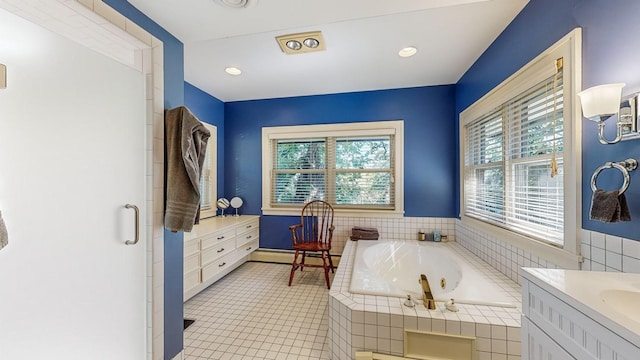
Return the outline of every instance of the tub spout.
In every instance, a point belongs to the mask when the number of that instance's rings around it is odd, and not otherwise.
[[[423,303],[425,307],[426,308],[430,310],[435,310],[436,306],[435,301],[431,292],[430,286],[426,276],[427,275],[421,274],[419,281],[422,287],[423,297]]]

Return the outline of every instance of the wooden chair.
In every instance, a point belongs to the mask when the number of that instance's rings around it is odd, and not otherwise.
[[[334,213],[333,207],[328,203],[322,200],[314,200],[309,202],[303,207],[301,215],[301,222],[295,225],[289,226],[292,234],[293,248],[295,252],[288,286],[291,286],[295,271],[299,268],[301,272],[304,267],[310,267],[323,268],[327,286],[330,290],[329,270],[335,272],[330,252],[332,237],[334,229],[333,223]],[[305,264],[306,256],[311,257],[317,257],[322,259],[322,265],[316,264]],[[298,262],[298,255],[302,252],[301,262]]]

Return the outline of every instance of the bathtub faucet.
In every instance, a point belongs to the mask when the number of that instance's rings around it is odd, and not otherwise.
[[[431,292],[430,286],[426,276],[427,275],[421,274],[419,281],[422,287],[423,297],[423,303],[425,307],[426,308],[430,310],[435,310],[436,306],[435,301]]]

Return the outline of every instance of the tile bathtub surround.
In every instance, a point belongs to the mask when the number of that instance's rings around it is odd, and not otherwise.
[[[357,242],[347,242],[329,294],[329,339],[331,359],[352,359],[355,351],[370,351],[401,356],[404,350],[403,331],[408,329],[466,336],[475,336],[477,340],[478,360],[493,359],[520,359],[520,287],[511,281],[458,244],[452,243],[444,245],[453,247],[456,252],[464,257],[481,271],[487,274],[512,295],[517,308],[507,308],[462,304],[458,304],[460,311],[456,313],[445,311],[443,302],[437,302],[437,310],[427,311],[419,302],[414,309],[402,306],[405,299],[355,294],[348,292]]]
[[[455,232],[455,218],[419,217],[387,218],[359,217],[335,217],[334,222],[335,227],[332,245],[333,250],[332,253],[341,254],[351,234],[351,230],[354,226],[373,227],[378,228],[381,239],[412,240],[417,239],[417,233],[422,230],[426,232],[431,232],[436,229],[443,235],[447,235],[450,241],[455,241],[456,237]]]
[[[456,241],[467,249],[516,282],[520,284],[521,267],[559,268],[557,265],[517,247],[499,240],[492,235],[468,226],[463,225],[461,221],[456,219],[455,224]],[[606,271],[640,273],[640,241],[633,240],[593,231],[582,229],[580,233],[581,249],[581,254],[584,258],[581,270],[592,271]]]
[[[253,262],[247,262],[185,303],[185,318],[197,320],[184,332],[185,360],[222,359],[276,359],[329,360],[327,337],[328,321],[328,296],[323,271],[319,269],[307,269],[297,274],[291,287],[287,286],[291,266]]]
[[[516,283],[521,284],[521,267],[559,268],[556,264],[539,257],[529,252],[498,239],[490,234],[465,225],[461,221],[456,218],[455,223],[456,241],[465,248],[500,272],[508,277]]]

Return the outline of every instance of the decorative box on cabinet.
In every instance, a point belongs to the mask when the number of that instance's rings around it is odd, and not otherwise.
[[[631,314],[624,314],[623,309],[614,308],[604,302],[601,295],[607,289],[627,286],[632,289],[640,283],[640,275],[634,274],[589,272],[576,270],[544,269],[524,269],[522,287],[522,360],[555,359],[601,360],[633,360],[640,359],[640,324],[629,319]]]
[[[184,301],[186,301],[230,272],[248,260],[248,255],[259,247],[259,216],[244,215],[239,217],[229,216],[204,219],[189,233],[184,233]]]

